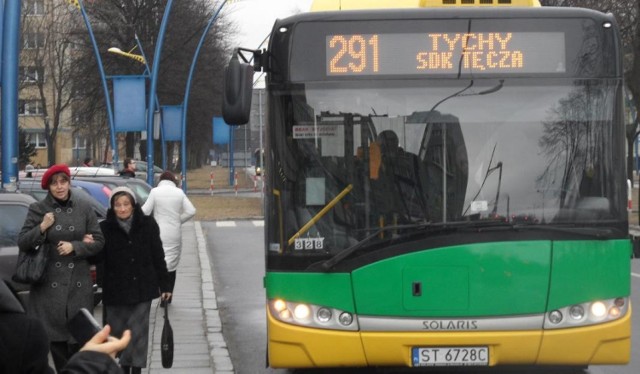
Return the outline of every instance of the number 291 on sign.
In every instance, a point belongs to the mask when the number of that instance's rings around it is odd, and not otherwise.
[[[327,51],[329,64],[328,69],[328,74],[347,74],[370,73],[375,73],[379,72],[379,36],[375,34],[357,34],[355,35],[332,35],[327,37]]]

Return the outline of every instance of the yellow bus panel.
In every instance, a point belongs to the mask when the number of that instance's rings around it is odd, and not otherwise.
[[[591,364],[626,364],[630,361],[631,341],[631,306],[626,315],[622,318],[613,322],[571,329],[551,330],[545,331],[538,361],[547,364],[579,364],[587,362]]]
[[[342,331],[314,329],[287,324],[276,320],[268,310],[267,314],[268,322],[268,354],[269,366],[275,368],[300,368],[323,367],[358,367],[367,366],[367,361],[363,351],[359,331]]]
[[[537,331],[440,332],[358,332],[314,329],[283,323],[274,318],[268,312],[268,346],[269,366],[276,368],[349,367],[376,366],[412,366],[411,349],[415,347],[489,346],[489,365],[558,365],[624,364],[629,362],[631,342],[631,311],[624,318],[610,323],[569,329]]]
[[[311,7],[311,11],[353,10],[364,9],[384,9],[417,8],[469,6],[506,6],[537,7],[541,6],[538,0],[315,0]]]

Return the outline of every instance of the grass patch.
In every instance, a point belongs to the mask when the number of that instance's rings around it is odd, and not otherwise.
[[[203,221],[220,220],[246,219],[251,218],[262,218],[262,199],[245,197],[241,195],[236,196],[202,195],[204,194],[197,195],[189,194],[189,198],[197,210],[195,219]],[[214,189],[228,189],[234,187],[229,185],[229,169],[222,167],[204,167],[196,170],[189,170],[187,174],[187,184],[188,190],[209,190],[211,182],[211,173],[213,173]],[[245,174],[244,169],[238,167],[238,188],[253,188],[253,180]]]
[[[201,167],[203,168],[188,171],[187,176],[187,185],[188,189],[209,189],[211,182],[211,174],[213,173],[214,189],[223,189],[233,188],[229,184],[229,169],[226,167]],[[250,177],[246,175],[244,168],[238,168],[236,169],[238,176],[238,188],[253,188],[253,181]]]
[[[195,220],[207,221],[214,220],[231,220],[235,219],[262,218],[262,202],[260,198],[249,198],[238,196],[230,196],[228,197],[222,196],[190,195],[189,198],[197,209]]]

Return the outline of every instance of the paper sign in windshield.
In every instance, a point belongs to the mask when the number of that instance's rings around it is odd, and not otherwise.
[[[318,137],[333,137],[337,135],[338,129],[338,125],[332,125],[319,125],[315,126],[311,125],[310,126],[304,125],[293,126],[293,139],[310,139]]]

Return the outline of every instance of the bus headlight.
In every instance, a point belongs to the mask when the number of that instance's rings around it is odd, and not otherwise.
[[[629,307],[628,302],[628,298],[623,297],[613,299],[599,300],[573,305],[555,310],[546,314],[544,325],[544,329],[553,329],[574,327],[585,326],[609,322],[623,317],[628,311]],[[571,318],[563,318],[564,314]]]
[[[619,308],[615,306],[609,310],[609,317],[613,318],[614,319],[618,317],[619,317],[620,313],[621,313]]]
[[[277,299],[273,301],[273,305],[274,309],[278,312],[280,312],[286,309],[286,304],[283,300],[279,299]]]
[[[301,320],[305,320],[309,317],[310,313],[310,308],[305,304],[299,304],[295,307],[294,311],[294,315],[296,319]]]
[[[562,321],[563,317],[562,313],[558,310],[553,310],[555,311],[550,312],[548,317],[550,322],[554,324],[558,324]]]
[[[317,315],[318,320],[323,323],[330,321],[332,314],[330,309],[322,307],[318,310]]]
[[[607,313],[607,308],[603,302],[597,301],[598,302],[594,302],[591,306],[591,314],[596,318],[600,318],[604,317]]]
[[[288,309],[286,309],[282,311],[277,315],[283,320],[289,320],[292,318],[291,313]]]
[[[346,311],[328,307],[310,304],[290,302],[282,299],[273,299],[268,301],[268,307],[272,316],[280,321],[291,324],[316,328],[357,331],[358,329],[358,324],[354,323],[355,319],[355,315]]]
[[[569,315],[575,320],[580,320],[584,317],[585,313],[584,308],[580,305],[575,305],[570,308],[570,312]]]
[[[349,326],[353,321],[353,315],[349,313],[345,312],[343,313],[341,313],[339,317],[339,322],[344,326]]]

